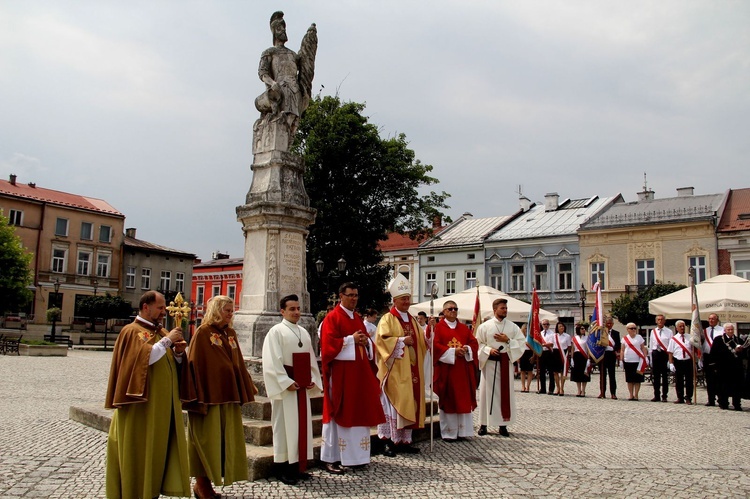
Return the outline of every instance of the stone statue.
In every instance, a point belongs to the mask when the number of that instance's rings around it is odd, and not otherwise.
[[[284,46],[288,39],[286,32],[286,25],[283,12],[279,11],[272,13],[270,25],[273,36],[273,46],[262,53],[258,70],[259,78],[266,84],[266,91],[255,99],[255,104],[262,117],[254,124],[254,153],[275,150],[288,151],[298,126],[300,116],[308,106],[311,96],[316,52],[318,43],[316,25],[312,24],[303,38],[299,54]]]

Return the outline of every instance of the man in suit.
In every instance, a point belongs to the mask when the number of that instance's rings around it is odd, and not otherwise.
[[[606,348],[604,356],[600,364],[600,394],[598,398],[606,398],[606,389],[607,377],[609,377],[610,394],[612,399],[617,399],[616,392],[617,387],[615,373],[615,369],[618,362],[619,353],[621,349],[621,337],[619,332],[613,329],[614,322],[612,316],[605,316],[605,325],[609,332],[609,344]]]

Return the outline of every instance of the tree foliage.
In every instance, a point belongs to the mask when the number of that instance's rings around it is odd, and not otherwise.
[[[304,181],[313,208],[317,210],[316,222],[310,228],[307,253],[308,287],[311,294],[313,313],[326,307],[327,298],[345,280],[352,280],[360,286],[360,307],[381,307],[388,302],[384,290],[389,270],[379,265],[383,258],[377,244],[391,231],[410,234],[414,238],[430,229],[434,216],[443,216],[442,210],[449,207],[444,203],[449,196],[446,192],[421,194],[420,188],[438,183],[437,179],[429,175],[433,167],[420,162],[408,145],[405,134],[385,139],[381,138],[377,127],[362,115],[365,104],[341,101],[338,97],[318,96],[311,103],[300,123],[293,150],[304,158],[306,166]],[[342,256],[347,261],[347,275],[328,277]],[[315,263],[319,258],[325,263],[323,276],[317,274]]]
[[[33,294],[29,288],[33,281],[31,266],[32,254],[26,251],[19,236],[16,235],[14,227],[10,226],[7,218],[0,213],[0,270],[0,308],[0,313],[13,312],[19,312],[32,300]]]
[[[655,283],[655,284],[641,288],[635,295],[623,294],[613,302],[611,310],[612,316],[622,323],[632,322],[640,326],[655,324],[655,316],[649,313],[649,301],[674,292],[687,287],[684,285],[678,285],[674,283]]]
[[[130,302],[125,301],[121,296],[107,293],[106,295],[92,296],[88,296],[81,299],[78,310],[80,314],[94,319],[99,318],[106,320],[120,318],[128,318],[133,312],[133,307]]]

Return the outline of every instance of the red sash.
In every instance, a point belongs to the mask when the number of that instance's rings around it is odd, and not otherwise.
[[[562,360],[563,364],[563,372],[564,376],[568,376],[568,366],[567,357],[563,351],[560,344],[559,339],[559,334],[555,333],[555,340],[557,347],[558,352]]]
[[[658,344],[659,347],[661,347],[662,351],[667,352],[667,348],[663,343],[660,338],[660,336],[655,328],[653,331],[652,329],[652,335]]]
[[[643,374],[648,363],[647,359],[643,353],[634,346],[627,335],[625,335],[624,340],[630,349],[631,349],[638,355],[640,359],[637,370],[641,374]]]
[[[688,348],[677,338],[677,335],[674,335],[672,338],[678,346],[682,349],[686,356],[692,359],[692,354]],[[683,359],[686,360],[688,359]]]
[[[705,337],[708,344],[709,349],[709,351],[712,346],[713,340],[711,337],[712,336],[714,332],[714,328],[712,326],[711,328],[711,332],[707,334],[705,334]]]
[[[307,423],[308,419],[307,408],[307,387],[312,383],[311,372],[310,356],[309,352],[297,352],[293,354],[293,379],[300,386],[297,391],[298,413],[298,443],[299,465],[299,472],[305,472],[307,464]]]
[[[585,356],[587,356],[586,352],[584,350],[581,346],[576,336],[573,336],[572,339],[574,345],[578,352]]]

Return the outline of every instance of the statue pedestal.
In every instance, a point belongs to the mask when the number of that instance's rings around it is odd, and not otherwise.
[[[239,309],[234,316],[234,326],[245,355],[261,357],[264,338],[270,328],[280,322],[279,301],[282,297],[291,294],[298,294],[303,314],[299,324],[307,329],[312,336],[313,344],[317,345],[316,324],[310,312],[310,298],[307,290],[306,247],[307,229],[315,220],[315,210],[310,207],[303,183],[304,164],[301,158],[288,152],[258,147],[255,152],[252,183],[246,198],[246,204],[236,207],[237,217],[242,224],[245,237],[245,247],[243,273],[243,292]]]

